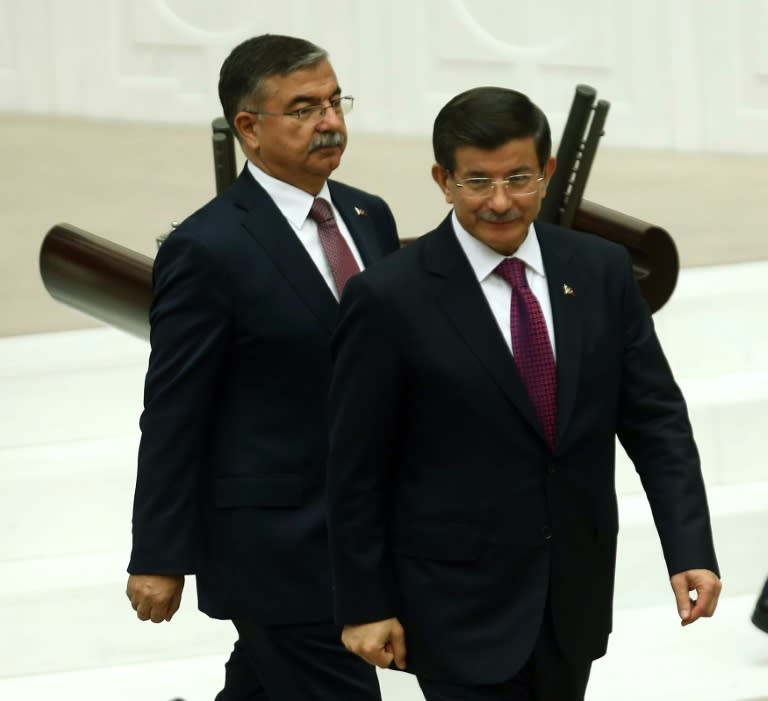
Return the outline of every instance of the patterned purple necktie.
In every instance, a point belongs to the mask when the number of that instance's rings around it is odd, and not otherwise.
[[[539,303],[528,287],[525,272],[525,264],[519,258],[508,258],[498,265],[495,272],[508,282],[512,288],[511,303],[511,334],[514,359],[524,385],[533,404],[550,447],[554,449],[556,430],[556,365],[545,321]]]
[[[328,202],[321,198],[316,198],[312,205],[309,216],[317,222],[319,239],[326,257],[329,263],[339,297],[340,297],[347,281],[352,275],[361,272],[349,246],[343,237],[337,225],[331,208]]]

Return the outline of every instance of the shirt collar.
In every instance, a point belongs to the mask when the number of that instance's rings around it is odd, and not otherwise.
[[[273,177],[262,170],[249,160],[247,164],[251,174],[266,191],[289,222],[297,230],[302,228],[308,216],[315,197],[304,191],[286,182]],[[331,204],[330,191],[326,180],[317,196],[323,198]]]
[[[545,273],[540,245],[532,222],[529,228],[528,232],[523,242],[515,253],[511,256],[504,256],[498,253],[466,231],[459,221],[454,210],[452,214],[453,228],[457,238],[479,282],[483,282],[505,258],[519,258],[536,274],[545,277]]]

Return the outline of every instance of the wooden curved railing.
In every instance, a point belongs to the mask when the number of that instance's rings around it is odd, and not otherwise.
[[[152,258],[71,225],[63,223],[52,227],[43,239],[39,259],[40,272],[44,285],[53,298],[88,315],[140,338],[149,339],[149,326],[148,313],[152,296]]]
[[[679,258],[673,239],[665,229],[628,215],[583,199],[575,214],[573,228],[579,231],[596,235],[623,245],[627,248],[632,260],[635,275],[642,293],[652,312],[656,312],[664,306],[671,296],[676,286],[679,272]]]
[[[51,228],[45,237],[40,252],[40,273],[45,286],[52,297],[88,315],[140,338],[149,339],[148,315],[152,294],[152,259],[73,225],[62,223]],[[674,242],[665,230],[641,220],[588,201],[583,201],[575,216],[574,228],[623,244],[628,249],[641,290],[652,311],[658,311],[670,297],[677,281],[678,259]]]

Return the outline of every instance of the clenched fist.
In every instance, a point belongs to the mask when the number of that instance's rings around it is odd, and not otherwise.
[[[390,618],[380,621],[357,625],[345,625],[342,632],[342,642],[347,649],[371,664],[386,669],[393,661],[400,670],[405,669],[406,655],[405,632],[397,618]]]
[[[126,593],[139,619],[143,621],[150,620],[155,623],[170,621],[180,605],[184,581],[184,575],[130,575],[127,582]]]

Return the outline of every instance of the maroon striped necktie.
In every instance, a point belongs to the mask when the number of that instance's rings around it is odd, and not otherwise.
[[[309,216],[317,222],[318,234],[322,247],[331,269],[337,292],[340,298],[347,280],[353,275],[359,273],[360,269],[349,246],[343,237],[337,225],[331,208],[328,202],[321,198],[315,198],[310,211]]]
[[[524,385],[533,404],[550,447],[554,448],[556,432],[556,367],[552,348],[540,305],[528,286],[525,274],[525,264],[519,258],[507,258],[498,265],[495,272],[508,282],[512,288],[510,320],[513,356]]]

